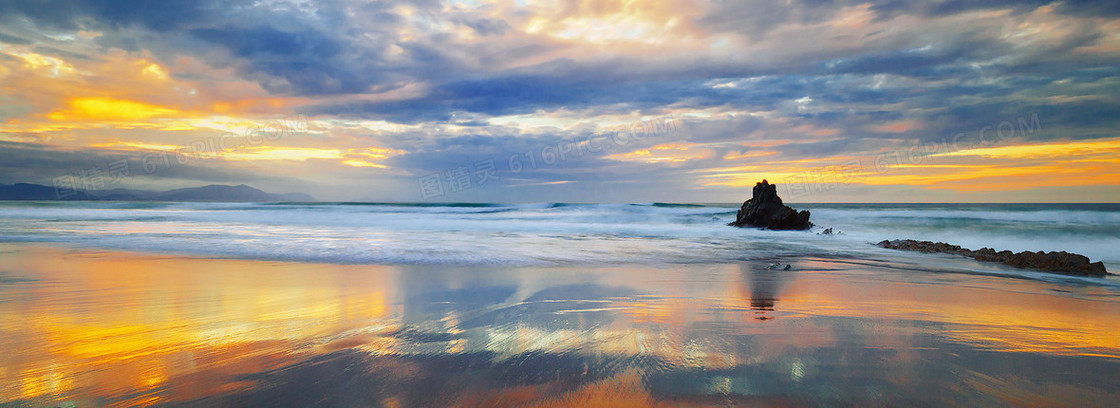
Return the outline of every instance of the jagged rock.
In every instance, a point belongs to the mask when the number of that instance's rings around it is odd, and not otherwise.
[[[915,251],[927,253],[950,253],[970,257],[979,261],[992,262],[997,262],[1016,267],[1037,269],[1049,272],[1071,275],[1090,276],[1103,276],[1108,274],[1102,262],[1090,263],[1090,259],[1082,255],[1063,251],[1055,252],[1036,252],[1026,251],[1015,253],[1006,250],[998,252],[991,248],[982,248],[975,251],[941,242],[907,240],[886,240],[879,242],[877,246],[885,248]]]
[[[781,199],[776,192],[776,185],[768,183],[766,179],[753,188],[752,198],[744,202],[737,214],[736,220],[728,225],[739,227],[759,227],[774,230],[807,230],[813,226],[809,221],[810,211],[798,211],[784,205]]]

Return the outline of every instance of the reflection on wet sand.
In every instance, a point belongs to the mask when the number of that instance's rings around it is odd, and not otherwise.
[[[747,298],[750,298],[750,308],[759,311],[756,318],[760,320],[767,320],[771,318],[764,312],[773,311],[777,297],[785,284],[785,280],[794,274],[786,270],[778,270],[771,264],[763,268],[756,264],[744,263],[740,265],[741,280],[749,290]]]
[[[612,406],[803,405],[1111,405],[1120,400],[1120,380],[1113,375],[1120,367],[1120,306],[1107,288],[1061,287],[1050,283],[893,270],[886,265],[819,259],[787,259],[793,270],[769,269],[765,263],[534,269],[432,266],[359,266],[164,257],[8,245],[3,247],[0,291],[0,402],[16,405],[132,406],[146,404],[332,406],[580,406],[595,400]]]

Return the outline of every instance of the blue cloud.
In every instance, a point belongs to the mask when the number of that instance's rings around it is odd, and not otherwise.
[[[436,0],[413,1],[414,13],[400,13],[395,2],[323,1],[312,7],[283,3],[195,1],[10,1],[0,2],[1,43],[27,45],[44,54],[88,59],[61,46],[52,48],[21,29],[23,18],[46,30],[104,30],[98,45],[149,52],[163,59],[188,54],[218,67],[233,67],[242,79],[255,81],[271,94],[308,96],[304,113],[424,125],[450,123],[469,128],[465,134],[427,129],[382,134],[378,144],[408,151],[385,161],[391,167],[419,174],[491,158],[504,159],[585,135],[577,131],[518,131],[488,124],[490,117],[558,111],[584,112],[589,116],[626,113],[659,114],[674,110],[707,109],[745,112],[735,118],[695,119],[688,132],[656,137],[625,147],[630,150],[670,142],[706,143],[718,152],[736,151],[749,137],[790,140],[778,150],[782,158],[808,158],[859,152],[893,143],[934,141],[1037,113],[1044,129],[1022,137],[1044,139],[1105,137],[1120,124],[1120,72],[1113,54],[1087,51],[1109,37],[1095,19],[1120,16],[1116,2],[1064,1],[878,1],[870,4],[877,25],[903,15],[932,20],[951,15],[961,18],[937,20],[924,35],[913,35],[909,28],[838,40],[838,49],[796,52],[804,39],[779,36],[780,29],[828,22],[862,1],[716,2],[707,14],[691,22],[701,33],[733,39],[758,55],[734,55],[696,50],[675,54],[612,52],[610,47],[588,47],[589,56],[579,56],[579,42],[550,41],[515,30],[517,12],[505,20],[484,12],[451,12]],[[564,181],[595,183],[657,179],[666,184],[696,182],[681,171],[719,165],[719,155],[673,166],[618,162],[604,157],[618,150],[598,152],[518,175],[521,183]],[[1045,5],[1053,5],[1060,18],[1080,19],[1070,28],[1047,33],[1025,47],[995,25],[973,25],[964,13],[982,10],[1007,10],[1005,21],[1012,25]],[[31,168],[87,159],[60,152],[54,162],[39,152],[35,163],[20,161],[8,152],[10,174],[32,175]],[[909,120],[922,125],[903,134],[875,131],[876,124]],[[836,131],[829,139],[796,133],[800,125]],[[412,85],[398,101],[365,97]],[[454,35],[467,29],[478,35],[467,40]],[[199,173],[190,177],[221,177]]]

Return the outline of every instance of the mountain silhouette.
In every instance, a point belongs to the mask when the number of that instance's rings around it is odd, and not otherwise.
[[[166,191],[153,191],[128,189],[95,190],[91,191],[77,190],[61,191],[49,186],[26,183],[18,183],[11,185],[0,184],[0,200],[55,200],[74,201],[89,200],[112,201],[216,201],[239,202],[278,202],[282,201],[303,202],[318,201],[313,197],[304,193],[295,192],[280,194],[268,193],[244,184],[234,186],[224,185],[210,185],[199,187],[178,189]]]

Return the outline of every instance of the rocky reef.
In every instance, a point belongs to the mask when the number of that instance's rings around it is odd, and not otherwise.
[[[997,262],[1016,267],[1037,269],[1044,271],[1069,275],[1086,276],[1104,276],[1108,274],[1102,262],[1090,263],[1090,259],[1082,255],[1063,251],[1057,252],[1036,252],[1026,251],[1015,253],[1006,250],[998,252],[991,248],[982,248],[978,250],[972,250],[941,242],[907,240],[886,240],[879,242],[876,246],[892,249],[915,251],[926,253],[947,253],[970,257],[980,261]]]
[[[753,189],[752,198],[744,202],[737,214],[736,220],[728,225],[739,227],[756,227],[774,230],[808,230],[813,224],[809,221],[810,211],[799,211],[784,205],[781,199],[777,194],[775,184],[769,184],[767,180],[762,180]]]

